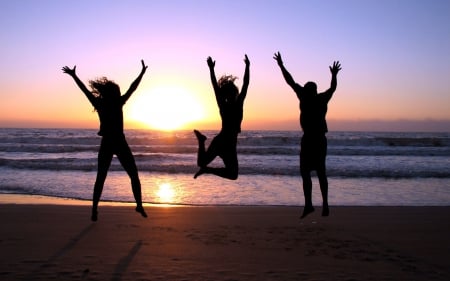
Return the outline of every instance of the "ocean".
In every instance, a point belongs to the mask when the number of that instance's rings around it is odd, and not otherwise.
[[[274,205],[299,206],[303,205],[302,185],[299,170],[299,146],[301,131],[243,131],[238,138],[239,179],[232,181],[209,175],[203,175],[196,179],[192,177],[198,169],[196,165],[197,141],[192,131],[163,132],[147,130],[126,130],[125,134],[136,160],[142,185],[143,202],[155,204],[208,205]],[[450,206],[450,133],[348,132],[328,132],[328,144],[327,169],[329,180],[329,205],[388,206]],[[97,155],[100,139],[95,129],[19,129],[1,128],[0,133],[0,193],[41,195],[91,201],[97,166]],[[118,162],[114,157],[103,191],[102,201],[133,202],[130,180]],[[321,206],[321,197],[317,178],[313,175],[313,203]],[[218,131],[202,131],[208,138],[207,145]],[[222,166],[218,157],[211,165]]]

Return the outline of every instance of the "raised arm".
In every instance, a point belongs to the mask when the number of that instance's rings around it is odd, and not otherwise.
[[[339,62],[340,61],[334,61],[333,64],[333,66],[329,66],[330,71],[332,75],[330,86],[330,88],[322,94],[326,95],[328,100],[331,99],[331,98],[337,87],[337,75],[340,70],[341,70],[341,66]]]
[[[250,67],[250,62],[246,54],[245,55],[244,61],[245,63],[245,70],[243,80],[243,84],[242,86],[240,96],[239,94],[238,99],[242,102],[244,101],[246,97],[249,84],[250,75],[249,71]]]
[[[143,76],[145,73],[148,67],[149,66],[145,65],[144,60],[141,60],[142,68],[140,73],[130,86],[126,93],[123,96],[123,101],[124,103],[127,101],[137,88],[141,81]]]
[[[216,77],[214,68],[215,66],[215,60],[214,62],[210,56],[207,59],[207,64],[209,68],[210,74],[211,83],[212,83],[214,91],[216,95],[216,99],[217,97],[217,96],[219,88]]]
[[[284,66],[281,56],[280,52],[276,52],[278,53],[275,53],[273,58],[277,61],[277,63],[281,70],[284,78],[288,85],[295,90],[297,89],[295,88],[301,86],[295,82],[291,75]]]
[[[76,66],[73,67],[73,69],[71,69],[67,66],[65,66],[62,68],[63,72],[71,76],[74,80],[78,86],[86,96],[89,100],[91,104],[95,107],[95,96],[91,93],[93,92],[89,91],[82,81],[80,80],[76,74]]]

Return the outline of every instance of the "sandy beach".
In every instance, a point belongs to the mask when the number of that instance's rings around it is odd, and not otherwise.
[[[0,206],[0,219],[2,223],[0,230],[0,280],[7,280],[450,280],[450,207],[332,207],[330,217],[320,217],[320,207],[307,218],[300,220],[301,207],[243,207],[239,206],[177,207],[146,206],[148,218],[144,219],[134,211],[133,205],[113,204],[100,204],[98,223],[91,223],[89,202],[75,204],[62,200],[56,201],[41,199],[29,204],[24,200],[18,204],[7,201],[4,196]]]

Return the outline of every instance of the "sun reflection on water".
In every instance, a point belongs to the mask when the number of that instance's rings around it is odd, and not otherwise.
[[[160,184],[158,189],[156,192],[156,194],[161,204],[162,203],[173,203],[175,195],[175,191],[171,184],[169,183],[164,183]]]

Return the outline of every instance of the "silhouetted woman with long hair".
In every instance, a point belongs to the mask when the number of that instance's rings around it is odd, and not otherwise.
[[[210,72],[210,76],[216,99],[219,109],[222,122],[222,127],[220,132],[213,139],[207,150],[205,148],[205,142],[207,138],[197,130],[194,131],[199,143],[197,164],[200,168],[198,172],[194,175],[194,178],[206,173],[215,175],[235,181],[238,177],[238,163],[236,145],[237,147],[237,137],[241,130],[241,123],[243,119],[243,106],[249,83],[249,70],[250,62],[246,54],[244,60],[245,64],[245,71],[243,81],[243,85],[240,93],[234,82],[236,77],[229,75],[224,75],[217,81],[214,68],[215,64],[211,57],[207,57],[207,62]],[[207,165],[213,161],[218,156],[223,159],[225,168],[208,167]]]
[[[66,66],[61,69],[73,78],[78,86],[86,96],[97,112],[100,120],[100,129],[98,133],[102,138],[100,148],[98,154],[98,168],[97,175],[94,187],[92,213],[91,220],[97,222],[98,206],[106,177],[114,154],[117,156],[121,164],[126,171],[131,180],[133,194],[137,205],[136,212],[140,213],[143,217],[147,217],[142,204],[141,186],[135,161],[124,134],[123,129],[123,114],[122,107],[134,92],[137,88],[148,66],[147,67],[141,59],[142,69],[139,75],[124,95],[121,95],[120,89],[118,85],[105,77],[99,79],[88,81],[92,90],[90,92],[76,74],[76,65],[72,69]]]

